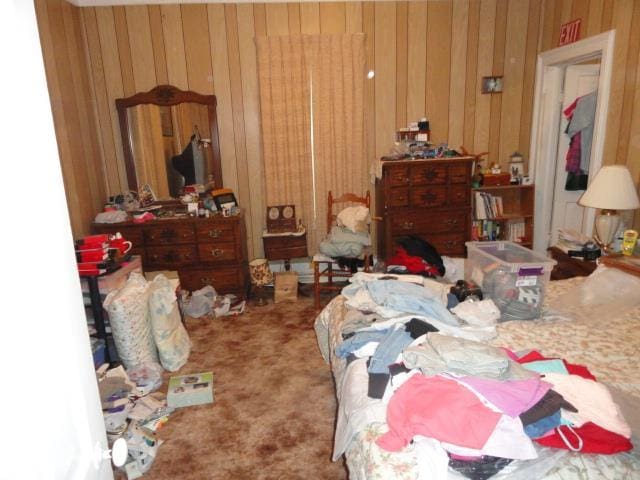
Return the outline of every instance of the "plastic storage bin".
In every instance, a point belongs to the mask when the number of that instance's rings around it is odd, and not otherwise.
[[[493,242],[466,242],[468,256],[465,265],[465,280],[475,282],[482,290],[485,298],[491,298],[501,311],[501,321],[514,320],[527,320],[539,318],[542,311],[545,289],[550,279],[550,273],[557,261],[553,260],[513,242],[503,241]]]

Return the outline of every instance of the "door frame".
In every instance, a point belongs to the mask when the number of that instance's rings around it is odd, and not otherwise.
[[[530,153],[530,174],[535,183],[535,201],[534,250],[541,252],[546,250],[551,227],[555,173],[561,104],[559,99],[563,89],[564,71],[567,66],[583,62],[591,59],[600,58],[600,74],[589,173],[590,181],[602,165],[611,82],[615,37],[615,29],[573,43],[541,53],[537,57]],[[586,215],[587,234],[591,236],[595,215],[595,209],[588,208]],[[553,168],[549,168],[549,161],[553,161]]]

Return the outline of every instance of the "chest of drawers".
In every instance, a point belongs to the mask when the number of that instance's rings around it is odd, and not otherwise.
[[[182,288],[192,291],[199,289],[206,285],[212,285],[218,293],[234,293],[244,297],[248,287],[248,274],[244,219],[243,214],[231,217],[214,216],[207,218],[194,218],[186,217],[154,220],[143,224],[136,224],[129,222],[114,224],[93,224],[93,232],[113,234],[119,232],[133,244],[132,254],[141,255],[144,271],[165,270],[178,271]]]
[[[408,235],[415,235],[421,237],[434,246],[441,255],[454,256],[465,256],[465,243],[470,237],[470,223],[471,203],[470,192],[471,172],[473,157],[456,157],[455,158],[385,162],[382,168],[382,178],[376,182],[376,212],[383,217],[377,234],[379,258],[388,259],[393,253],[393,246],[396,238]]]

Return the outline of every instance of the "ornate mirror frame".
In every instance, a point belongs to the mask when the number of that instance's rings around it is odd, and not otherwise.
[[[183,91],[172,85],[159,85],[146,92],[141,92],[129,97],[116,99],[116,106],[118,113],[128,185],[129,189],[137,192],[139,188],[130,137],[127,109],[140,104],[152,104],[160,106],[172,106],[183,103],[196,103],[208,106],[208,114],[212,154],[212,160],[211,171],[214,177],[216,188],[222,187],[222,173],[216,108],[217,102],[215,95],[204,95],[191,91]]]

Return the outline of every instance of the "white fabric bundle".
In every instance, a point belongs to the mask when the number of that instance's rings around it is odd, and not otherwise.
[[[157,352],[151,332],[148,304],[148,285],[145,279],[140,273],[132,272],[123,287],[110,293],[105,300],[104,305],[109,315],[109,320],[115,345],[121,361],[127,370],[146,363],[158,361]]]
[[[369,233],[368,225],[370,222],[369,209],[363,206],[356,206],[352,207],[347,207],[340,211],[337,217],[337,225],[345,227],[355,233]]]
[[[153,337],[159,353],[160,361],[163,367],[170,371],[176,371],[186,363],[190,353],[191,343],[187,332],[181,320],[174,288],[168,279],[163,275],[158,275],[149,285],[149,307]]]

